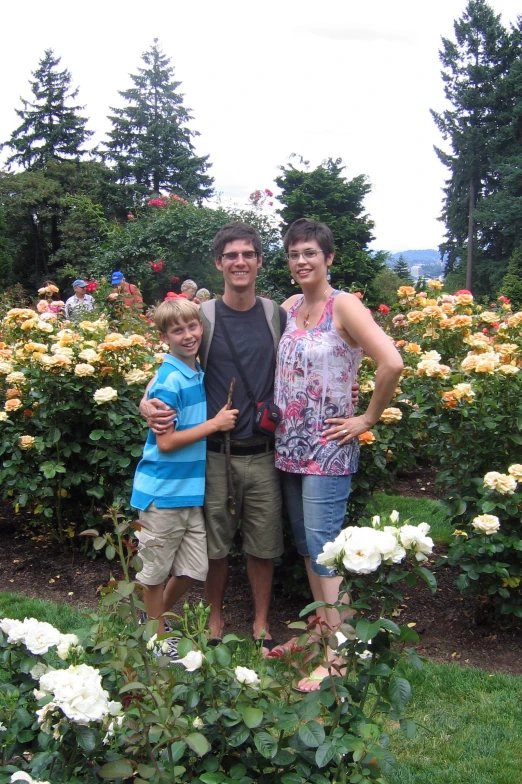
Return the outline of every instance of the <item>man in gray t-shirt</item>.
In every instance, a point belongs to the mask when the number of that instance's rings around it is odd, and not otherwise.
[[[275,645],[269,630],[268,615],[273,580],[274,558],[282,555],[281,497],[279,477],[274,462],[274,440],[253,431],[253,407],[223,334],[224,323],[242,365],[247,382],[257,402],[273,400],[275,362],[274,341],[261,304],[255,293],[256,275],[262,264],[261,240],[256,231],[246,224],[234,223],[223,226],[214,239],[214,260],[224,279],[224,293],[221,301],[216,303],[215,326],[205,368],[205,383],[209,418],[226,403],[231,378],[237,378],[233,405],[240,410],[236,427],[231,434],[231,460],[238,515],[232,516],[227,508],[227,483],[225,463],[224,442],[216,438],[207,442],[205,508],[209,561],[206,595],[211,608],[209,623],[212,637],[221,638],[224,626],[222,607],[228,572],[228,557],[239,521],[247,560],[247,572],[253,595],[255,614],[253,628],[254,640],[264,639],[264,647],[270,651]],[[156,428],[172,421],[172,413],[160,410],[164,405],[159,401],[144,401],[139,405],[150,426]],[[177,598],[164,593],[164,610],[168,610]],[[282,311],[281,326],[284,330],[285,315]]]

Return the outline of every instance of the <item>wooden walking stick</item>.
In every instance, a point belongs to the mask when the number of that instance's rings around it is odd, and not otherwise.
[[[227,491],[228,495],[227,500],[227,505],[231,515],[236,515],[236,504],[235,491],[233,482],[230,445],[231,441],[231,430],[225,432],[224,440],[225,444],[226,469],[227,487]],[[235,383],[235,378],[232,378],[229,389],[226,407],[229,411],[232,406],[232,399]]]

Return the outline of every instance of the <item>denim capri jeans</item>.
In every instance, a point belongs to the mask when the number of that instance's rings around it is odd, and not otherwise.
[[[343,526],[351,484],[351,475],[343,476],[327,476],[311,474],[296,474],[281,471],[283,495],[288,516],[290,520],[298,554],[310,557],[311,571],[320,576],[332,577],[336,575],[335,570],[317,563],[317,558],[326,543],[334,540],[339,534]]]

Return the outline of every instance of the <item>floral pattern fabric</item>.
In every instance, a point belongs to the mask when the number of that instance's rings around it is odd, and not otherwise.
[[[275,402],[282,412],[282,420],[276,432],[276,467],[290,473],[332,476],[348,475],[357,472],[360,443],[355,439],[340,448],[337,440],[329,442],[322,435],[327,417],[353,417],[351,392],[362,356],[362,349],[352,347],[341,338],[333,324],[333,307],[338,291],[333,291],[326,303],[319,324],[307,331],[298,328],[296,321],[298,311],[303,301],[302,296],[289,311],[286,328],[279,344],[275,384]]]

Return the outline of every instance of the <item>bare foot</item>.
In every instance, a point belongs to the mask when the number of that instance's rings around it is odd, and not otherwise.
[[[211,639],[221,639],[223,635],[224,627],[224,622],[222,617],[214,618],[213,619],[211,615],[209,618],[209,627],[210,635]]]
[[[323,666],[319,666],[311,672],[309,676],[304,678],[299,681],[296,687],[297,691],[305,693],[314,692],[320,689],[322,681],[330,675],[329,670]]]

